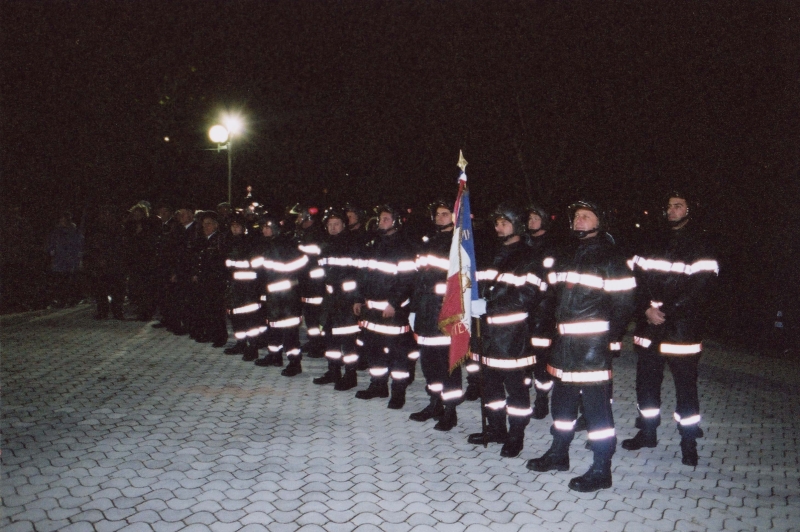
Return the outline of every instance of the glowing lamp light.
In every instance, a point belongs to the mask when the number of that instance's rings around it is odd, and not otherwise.
[[[243,129],[243,123],[241,119],[236,116],[229,115],[224,117],[223,122],[225,126],[230,133],[234,135],[241,133]]]
[[[225,127],[221,125],[216,125],[211,127],[209,131],[209,137],[213,142],[218,143],[224,143],[228,140],[229,134],[229,130]]]

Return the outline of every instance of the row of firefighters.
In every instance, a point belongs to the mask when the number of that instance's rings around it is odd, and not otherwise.
[[[401,409],[419,358],[431,403],[409,417],[415,421],[437,420],[434,429],[446,431],[457,425],[457,405],[480,397],[486,421],[482,432],[468,436],[471,444],[501,443],[501,456],[516,457],[523,448],[524,432],[530,418],[543,419],[552,412],[552,446],[543,456],[529,461],[526,467],[534,471],[569,470],[569,446],[576,430],[586,430],[595,461],[587,472],[568,483],[576,491],[593,491],[611,486],[611,459],[617,444],[612,413],[612,364],[631,319],[635,319],[634,346],[637,356],[638,433],[621,444],[627,450],[656,447],[661,415],[661,388],[665,364],[669,366],[675,382],[677,405],[674,416],[681,435],[682,463],[697,465],[697,438],[701,437],[697,379],[705,301],[718,268],[704,232],[691,223],[689,198],[675,191],[666,199],[664,227],[633,257],[624,256],[606,232],[604,212],[592,201],[579,201],[569,206],[571,238],[556,243],[549,232],[550,216],[538,205],[525,209],[503,203],[491,216],[497,239],[496,252],[478,260],[477,277],[481,299],[472,302],[472,315],[477,319],[466,369],[467,388],[463,391],[461,368],[449,369],[450,338],[439,329],[439,316],[445,291],[454,226],[452,204],[438,200],[429,207],[435,230],[416,244],[405,237],[402,212],[389,204],[376,208],[377,226],[371,235],[358,228],[364,216],[353,216],[355,209],[328,209],[321,220],[324,231],[305,230],[301,218],[298,231],[287,232],[276,218],[265,216],[253,223],[233,214],[223,234],[218,214],[209,210],[194,218],[192,211],[178,211],[178,244],[194,249],[191,268],[183,281],[176,275],[166,284],[161,327],[222,347],[227,341],[226,317],[230,319],[237,344],[225,350],[259,366],[284,366],[282,376],[300,375],[302,354],[327,358],[327,371],[313,381],[343,391],[357,387],[357,370],[368,370],[369,385],[355,394],[358,399],[389,398],[388,409]],[[301,347],[300,324],[305,321],[309,342]],[[202,228],[200,244],[191,237],[198,221]]]

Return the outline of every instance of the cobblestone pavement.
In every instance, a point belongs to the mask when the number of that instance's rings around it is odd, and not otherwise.
[[[763,358],[710,346],[703,358],[700,387],[706,437],[699,441],[700,465],[694,468],[680,464],[679,438],[672,422],[661,425],[659,447],[635,452],[618,449],[613,465],[614,487],[587,495],[567,490],[568,479],[583,473],[592,461],[581,434],[571,445],[571,472],[536,474],[525,469],[525,460],[542,454],[549,445],[549,421],[532,421],[526,432],[525,450],[519,458],[501,459],[498,444],[485,449],[467,444],[466,435],[481,428],[476,402],[460,406],[458,427],[447,434],[432,430],[432,422],[414,423],[406,418],[427,403],[420,374],[410,390],[408,403],[402,411],[387,410],[385,400],[357,401],[352,393],[310,383],[324,371],[324,360],[304,360],[304,373],[294,378],[281,377],[277,368],[264,369],[141,322],[93,321],[88,306],[2,318],[2,513],[0,529],[7,531],[280,531],[412,531],[627,530],[800,530],[798,362]],[[635,433],[634,358],[628,347],[616,365],[614,406],[620,440]],[[667,420],[675,402],[670,378],[666,376],[664,415]]]

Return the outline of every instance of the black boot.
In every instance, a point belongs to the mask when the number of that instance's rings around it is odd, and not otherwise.
[[[539,472],[554,471],[565,471],[569,470],[569,447],[575,433],[571,431],[560,431],[551,426],[551,433],[553,436],[553,441],[550,448],[541,457],[529,460],[526,465],[527,469]]]
[[[683,427],[679,425],[678,428],[681,435],[681,440],[680,444],[682,453],[682,464],[693,467],[698,465],[698,457],[696,440],[701,430],[697,425]]]
[[[379,380],[371,380],[369,387],[365,390],[361,390],[356,393],[355,397],[359,399],[369,400],[375,398],[384,398],[389,397],[388,380],[384,379]]]
[[[390,409],[395,409],[399,410],[404,406],[406,397],[406,388],[407,384],[404,379],[404,381],[400,383],[393,381],[391,388],[391,397],[387,407]]]
[[[538,420],[545,419],[549,414],[549,393],[545,392],[537,391],[536,396],[533,407],[533,412],[532,417]]]
[[[242,360],[249,362],[258,359],[258,349],[256,345],[248,344],[245,348],[243,352]]]
[[[457,421],[456,404],[446,404],[444,407],[442,416],[433,428],[439,431],[449,431],[457,425]]]
[[[413,421],[423,422],[432,419],[439,419],[442,415],[444,411],[440,395],[438,394],[431,395],[429,404],[423,409],[410,415],[409,419]]]
[[[340,380],[335,383],[334,389],[338,391],[344,391],[349,390],[357,386],[357,373],[355,367],[346,367],[344,374]]]
[[[483,445],[485,440],[488,443],[505,443],[508,437],[508,430],[506,424],[506,415],[505,410],[493,411],[487,411],[487,422],[486,433],[473,433],[468,436],[468,443],[479,445]]]
[[[269,353],[262,358],[255,359],[255,365],[261,367],[266,367],[274,365],[275,355],[271,353]],[[245,358],[243,356],[243,360],[250,360]]]
[[[301,356],[294,356],[289,359],[289,362],[287,366],[281,373],[282,376],[291,377],[295,376],[302,373],[301,360]]]
[[[315,384],[319,385],[323,385],[332,383],[336,383],[342,379],[341,370],[339,365],[329,367],[328,371],[320,377],[315,378],[311,381]]]
[[[517,457],[521,452],[523,448],[525,427],[527,426],[527,418],[521,419],[512,417],[510,424],[510,428],[507,439],[502,448],[500,453],[502,457]]]
[[[631,451],[638,450],[642,448],[653,448],[657,447],[657,424],[655,418],[651,419],[643,419],[642,423],[642,428],[633,438],[624,440],[621,445],[623,449]]]
[[[242,340],[238,340],[232,347],[226,348],[223,352],[227,355],[244,354],[246,347],[246,341]]]
[[[593,463],[584,475],[574,478],[568,484],[569,489],[580,492],[593,492],[602,489],[610,488],[612,486],[611,461],[616,445],[616,438],[607,438],[609,439],[594,441],[592,447],[594,455]]]

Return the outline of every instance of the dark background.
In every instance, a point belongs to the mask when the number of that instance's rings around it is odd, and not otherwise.
[[[2,202],[5,210],[18,208],[36,236],[52,224],[54,210],[67,208],[78,214],[102,202],[128,207],[139,200],[190,201],[195,208],[210,208],[227,197],[226,154],[208,150],[207,130],[225,110],[240,112],[247,124],[233,151],[234,198],[239,198],[249,183],[264,202],[285,205],[300,201],[324,206],[349,200],[368,206],[387,199],[418,207],[437,197],[455,196],[459,149],[466,155],[474,212],[484,213],[502,199],[540,200],[563,220],[564,204],[580,195],[592,196],[612,211],[622,243],[638,239],[635,223],[648,227],[657,223],[665,190],[688,189],[698,200],[697,219],[718,237],[723,271],[716,324],[745,337],[768,330],[778,309],[796,321],[800,182],[800,10],[798,2],[427,2],[213,1],[79,2],[5,1],[2,5]]]

